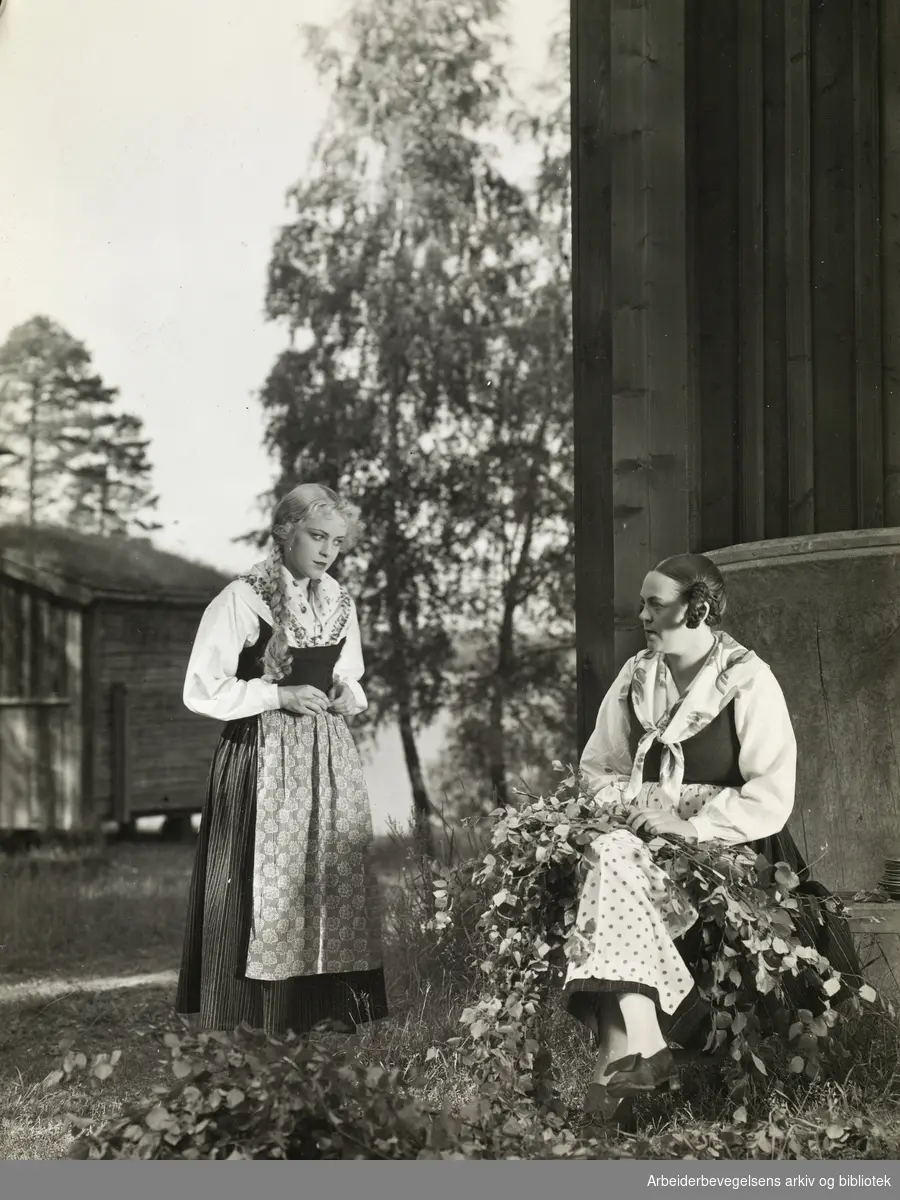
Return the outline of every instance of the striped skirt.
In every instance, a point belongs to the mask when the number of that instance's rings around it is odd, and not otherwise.
[[[272,890],[260,887],[259,852],[264,836],[258,821],[258,780],[260,773],[260,717],[230,722],[224,729],[213,757],[189,895],[187,920],[175,1011],[198,1019],[202,1028],[229,1031],[243,1023],[276,1037],[305,1033],[322,1020],[335,1020],[350,1027],[388,1015],[383,968],[335,970],[334,954],[318,959],[301,953],[314,923],[319,940],[330,929],[332,938],[348,936],[339,926],[341,908],[335,904],[330,916],[318,911],[326,863],[335,857],[341,863],[361,861],[359,844],[342,846],[341,837],[348,824],[339,810],[342,798],[336,787],[360,768],[349,731],[340,717],[294,718],[279,713],[270,734],[291,733],[303,722],[305,744],[313,749],[290,780],[292,792],[278,810],[264,818],[267,825],[280,814],[295,821],[302,809],[304,830],[302,875],[277,891],[302,911],[295,919],[270,921],[271,927],[289,931],[281,939],[283,947],[300,946],[300,953],[280,958],[293,966],[272,972],[276,978],[259,978],[265,971],[253,969],[253,948],[260,938],[260,893]],[[355,889],[371,892],[372,875],[364,846],[367,881],[348,880]],[[369,962],[376,939],[368,930]],[[327,831],[328,847],[319,845]],[[267,755],[277,763],[279,752]],[[263,922],[263,936],[272,936]]]

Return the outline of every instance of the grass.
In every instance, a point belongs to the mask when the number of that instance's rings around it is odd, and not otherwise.
[[[134,992],[80,993],[47,1003],[43,1001],[2,1006],[0,1042],[0,1159],[54,1159],[64,1155],[71,1138],[66,1114],[70,1111],[99,1120],[121,1111],[166,1078],[168,1057],[158,1035],[171,1024],[172,991],[153,988]],[[65,1091],[44,1091],[40,1082],[58,1065],[62,1055],[58,1043],[71,1038],[86,1054],[107,1052],[117,1047],[123,1050],[122,1064],[108,1086],[93,1092],[80,1085]]]
[[[135,1103],[155,1086],[171,1082],[169,1055],[161,1042],[165,1031],[178,1027],[172,1011],[175,984],[101,991],[78,990],[78,979],[175,970],[178,961],[194,847],[150,840],[4,861],[0,875],[0,1159],[50,1159],[64,1155],[71,1136],[67,1111],[99,1121]],[[426,894],[414,876],[400,887],[405,862],[395,839],[380,846],[378,859],[386,893],[386,966],[393,1017],[361,1032],[359,1051],[369,1061],[390,1066],[422,1065],[417,1091],[428,1104],[455,1109],[472,1098],[472,1085],[442,1046],[458,1032],[458,1013],[474,998],[463,947],[438,955],[421,930]],[[829,1124],[849,1124],[861,1114],[885,1126],[876,1156],[891,1158],[900,1154],[900,1079],[897,1028],[874,1014],[854,1032],[852,1066],[842,1081],[782,1095],[763,1092],[747,1101],[748,1123],[759,1122],[774,1156],[791,1157],[789,1137]],[[671,1137],[688,1138],[702,1158],[704,1141],[730,1125],[733,1110],[714,1069],[689,1071],[680,1101],[652,1098],[641,1105],[641,1132],[651,1150],[661,1158]],[[590,1046],[581,1028],[561,1013],[550,1018],[552,1047],[567,1104],[578,1106],[591,1071]],[[122,1050],[122,1064],[101,1087],[74,1082],[68,1089],[45,1090],[40,1083],[62,1059],[61,1042],[89,1054]],[[10,997],[10,986],[47,978],[68,981],[68,992],[55,998]],[[862,1157],[859,1147],[847,1142],[847,1157]]]
[[[193,845],[166,843],[150,838],[141,842],[119,844],[109,850],[103,846],[8,857],[0,867],[0,975],[3,979],[104,973],[125,967],[130,973],[176,966],[184,926],[187,891],[193,858]]]

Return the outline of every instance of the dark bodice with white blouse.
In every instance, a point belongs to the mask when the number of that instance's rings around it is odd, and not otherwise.
[[[724,787],[742,787],[745,782],[739,767],[740,743],[735,726],[734,705],[733,700],[707,725],[697,733],[681,742],[684,759],[683,784],[706,784]],[[647,752],[643,767],[643,783],[659,782],[662,747],[656,740]],[[628,700],[629,730],[629,746],[633,762],[644,730],[634,711],[630,694]]]
[[[333,672],[346,639],[342,639],[338,642],[330,645],[291,647],[291,664],[285,676],[277,682],[281,686],[312,686],[327,694],[333,685]],[[253,645],[244,648],[239,657],[236,677],[244,681],[261,678],[263,674],[262,658],[273,631],[271,626],[260,618],[260,634]]]

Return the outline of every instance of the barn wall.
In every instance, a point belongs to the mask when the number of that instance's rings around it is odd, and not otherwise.
[[[157,606],[104,602],[97,605],[93,617],[94,671],[93,702],[95,711],[92,768],[94,804],[106,817],[120,820],[143,814],[198,808],[202,805],[210,760],[221,726],[216,722],[191,714],[182,703],[183,678],[203,607]]]
[[[900,526],[900,49],[900,5],[884,0],[881,6],[882,31],[880,72],[881,92],[881,243],[882,311],[881,315],[883,374],[885,497],[885,523],[889,526]]]
[[[896,409],[896,367],[882,340],[883,315],[887,339],[895,340],[900,308],[892,281],[883,292],[882,206],[895,224],[900,206],[898,177],[882,135],[882,106],[897,106],[896,72],[883,89],[879,56],[897,57],[897,37],[888,43],[886,23],[896,24],[896,15],[875,0],[757,0],[734,6],[714,0],[687,0],[687,40],[695,47],[688,87],[686,137],[692,253],[696,260],[691,338],[697,363],[700,517],[694,546],[703,549],[797,534],[871,528],[900,521],[897,502],[885,513],[885,488],[892,476],[884,457],[885,427],[898,421],[882,404],[886,381]],[[896,260],[896,239],[886,250]]]
[[[572,0],[573,111],[574,329],[576,452],[576,619],[579,665],[579,737],[583,743],[593,722],[602,691],[628,651],[638,607],[638,592],[647,565],[689,542],[696,521],[694,364],[688,337],[690,296],[685,158],[685,81],[691,47],[685,43],[685,0]]]
[[[69,829],[83,822],[82,799],[82,613],[78,606],[22,583],[0,575],[0,807],[0,829],[31,828]]]
[[[658,561],[686,542],[694,519],[693,409],[688,379],[688,290],[684,131],[685,57],[683,0],[638,5],[618,0],[612,6],[612,64],[610,69],[613,233],[611,251],[612,307],[612,434],[614,543],[616,559],[616,626],[626,640],[633,625],[646,564]],[[621,638],[617,658],[628,648]]]
[[[571,26],[572,132],[571,183],[573,199],[572,226],[574,423],[580,434],[575,439],[575,598],[578,647],[578,741],[583,745],[592,727],[599,698],[597,681],[611,678],[615,671],[615,647],[607,632],[614,628],[615,565],[614,527],[610,517],[614,489],[609,448],[612,432],[612,293],[609,267],[612,241],[611,214],[610,96],[611,22],[606,5],[572,0]]]
[[[900,5],[866,0],[572,0],[573,212],[577,269],[574,278],[576,588],[580,740],[592,729],[598,704],[622,660],[641,645],[636,599],[642,575],[665,555],[789,536],[900,525]]]

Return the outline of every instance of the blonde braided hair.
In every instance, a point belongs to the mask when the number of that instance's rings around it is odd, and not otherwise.
[[[361,530],[359,507],[341,499],[332,489],[320,484],[310,483],[297,486],[280,499],[275,509],[271,533],[273,547],[266,562],[265,571],[269,586],[266,590],[272,619],[273,632],[263,656],[264,679],[268,682],[279,682],[289,670],[292,656],[288,640],[290,609],[284,574],[284,551],[297,527],[307,525],[315,514],[338,515],[347,523],[347,535],[342,549],[348,549],[357,541]]]

